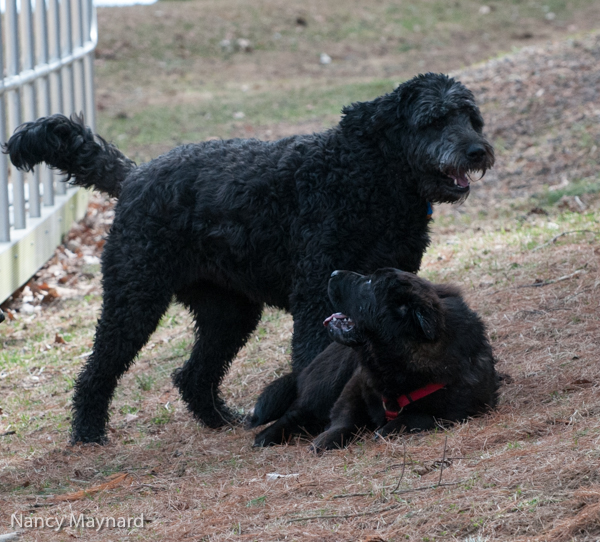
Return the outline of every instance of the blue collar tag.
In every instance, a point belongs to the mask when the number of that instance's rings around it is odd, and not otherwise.
[[[427,212],[426,216],[427,220],[431,220],[432,218],[433,212],[433,208],[430,202],[427,202]]]

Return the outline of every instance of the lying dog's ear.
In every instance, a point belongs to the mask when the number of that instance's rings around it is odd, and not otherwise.
[[[434,311],[420,305],[416,308],[406,304],[400,304],[395,310],[397,316],[408,325],[409,333],[417,332],[421,330],[427,340],[432,341],[438,339],[439,325]]]
[[[433,341],[438,338],[438,323],[436,319],[433,311],[423,310],[423,308],[419,308],[414,310],[414,316],[418,324],[422,330],[427,340]]]

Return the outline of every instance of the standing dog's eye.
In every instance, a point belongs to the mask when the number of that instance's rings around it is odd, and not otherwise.
[[[405,317],[408,311],[408,307],[405,305],[401,305],[396,309],[397,313],[400,317]]]

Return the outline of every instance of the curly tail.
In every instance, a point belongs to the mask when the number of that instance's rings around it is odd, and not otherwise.
[[[31,171],[35,165],[44,162],[50,167],[68,175],[67,179],[71,184],[87,188],[91,187],[115,197],[119,197],[122,182],[137,165],[114,146],[95,134],[84,124],[83,116],[72,115],[70,119],[63,115],[57,114],[20,125],[7,143],[2,146],[3,152],[9,155],[13,164],[20,169]]]

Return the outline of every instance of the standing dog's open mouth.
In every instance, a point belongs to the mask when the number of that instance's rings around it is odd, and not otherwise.
[[[461,191],[468,192],[470,189],[470,184],[482,179],[486,173],[486,169],[468,170],[462,170],[454,168],[449,168],[441,172],[447,182],[451,184],[453,188]]]

